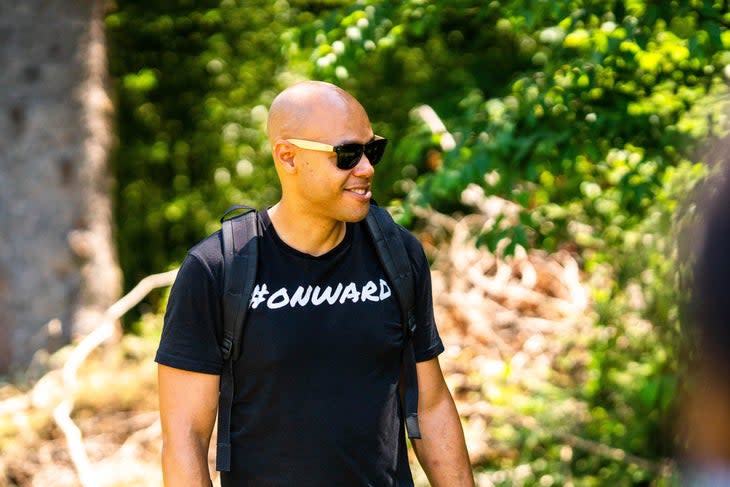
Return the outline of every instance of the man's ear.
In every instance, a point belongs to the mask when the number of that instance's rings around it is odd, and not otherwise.
[[[292,173],[296,171],[296,167],[294,159],[296,148],[291,144],[283,140],[279,140],[275,144],[272,152],[275,163],[279,165],[282,170],[288,173]]]

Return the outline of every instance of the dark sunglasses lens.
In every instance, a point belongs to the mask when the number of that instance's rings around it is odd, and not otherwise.
[[[365,145],[364,152],[370,162],[371,165],[376,165],[382,159],[387,143],[387,139],[377,139],[379,140],[372,141]]]
[[[344,144],[335,148],[337,155],[337,167],[344,170],[349,170],[356,166],[360,160],[364,152],[368,159],[371,165],[376,165],[382,159],[387,143],[387,139],[379,139],[370,142],[364,145],[358,144]]]
[[[344,170],[351,169],[356,166],[363,154],[363,146],[360,144],[346,144],[336,148],[337,156],[337,167]]]

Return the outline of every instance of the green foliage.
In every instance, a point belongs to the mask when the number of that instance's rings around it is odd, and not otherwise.
[[[646,210],[646,217],[629,232],[625,232],[623,243],[613,245],[606,251],[587,255],[586,266],[595,270],[600,282],[594,282],[594,298],[598,315],[597,323],[602,329],[592,346],[592,356],[588,368],[588,378],[579,397],[596,406],[592,414],[601,413],[587,428],[587,435],[622,449],[640,454],[650,451],[658,458],[673,456],[676,446],[671,443],[677,411],[676,399],[680,391],[679,383],[686,365],[682,360],[682,343],[678,317],[679,309],[679,291],[676,262],[678,239],[676,219],[683,215],[674,211],[705,172],[703,165],[684,162],[665,171],[653,202]],[[610,254],[619,261],[620,268],[612,268],[608,264]]]
[[[526,67],[529,61],[513,55],[515,46],[511,36],[487,27],[498,20],[495,8],[484,9],[474,2],[432,2],[428,5],[417,1],[407,2],[363,2],[322,16],[314,22],[292,29],[287,37],[297,46],[293,51],[301,62],[310,64],[313,77],[333,82],[346,88],[365,104],[377,131],[392,139],[391,154],[379,167],[375,185],[375,193],[383,200],[404,197],[412,187],[410,183],[420,175],[434,170],[439,164],[440,154],[424,158],[424,153],[438,144],[438,138],[411,121],[414,108],[427,102],[440,114],[456,113],[466,91],[503,86],[513,75]],[[458,199],[443,198],[459,208]],[[501,64],[500,69],[493,69],[494,64]]]
[[[111,70],[116,100],[118,144],[113,163],[117,184],[116,199],[117,239],[120,259],[129,287],[148,274],[161,271],[181,260],[192,243],[216,229],[217,219],[231,203],[245,203],[258,206],[273,202],[278,194],[264,130],[267,108],[275,94],[286,81],[279,78],[283,58],[277,38],[290,20],[290,12],[283,3],[215,1],[189,2],[166,1],[153,3],[130,0],[119,0],[106,20]]]
[[[342,84],[364,100],[375,121],[386,120],[384,131],[396,141],[397,167],[408,174],[395,188],[411,189],[408,179],[418,183],[408,200],[450,212],[459,207],[460,193],[470,182],[486,186],[489,192],[521,203],[532,222],[524,228],[534,244],[549,247],[568,237],[577,238],[566,224],[574,219],[573,211],[556,212],[554,205],[576,211],[592,226],[611,227],[619,214],[619,229],[641,221],[665,168],[678,164],[683,149],[694,140],[712,135],[719,111],[696,113],[691,108],[727,90],[723,74],[730,57],[730,36],[723,30],[729,19],[718,2],[666,2],[661,5],[643,2],[492,2],[485,7],[476,2],[412,2],[370,1],[337,11],[289,34],[297,43],[307,45],[314,76]],[[406,124],[409,111],[420,103],[430,103],[457,139],[457,147],[443,154],[442,166],[432,173],[424,164],[426,150],[440,141],[418,124]],[[390,184],[394,168],[386,165],[384,179]],[[551,224],[542,225],[547,211]],[[389,196],[406,196],[394,189]],[[496,175],[486,183],[485,174]]]

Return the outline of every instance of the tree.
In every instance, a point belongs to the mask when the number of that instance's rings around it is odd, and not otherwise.
[[[3,230],[0,241],[0,374],[28,365],[36,350],[43,348],[53,349],[94,327],[103,311],[120,293],[120,275],[112,242],[110,183],[107,173],[106,160],[111,138],[108,121],[111,103],[105,91],[106,57],[103,29],[103,3],[95,0],[0,2],[0,59],[4,60],[0,78],[0,225]]]

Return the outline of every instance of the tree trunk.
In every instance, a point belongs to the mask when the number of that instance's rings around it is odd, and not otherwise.
[[[1,0],[0,5],[0,185],[0,374],[26,366],[38,349],[55,349],[76,335],[86,333],[98,323],[100,313],[119,296],[121,280],[112,241],[110,182],[107,171],[107,155],[111,138],[109,127],[111,103],[105,91],[106,57],[103,27],[103,3],[95,0]]]

